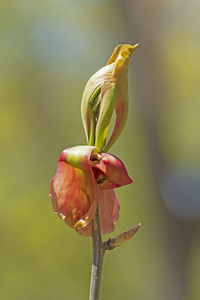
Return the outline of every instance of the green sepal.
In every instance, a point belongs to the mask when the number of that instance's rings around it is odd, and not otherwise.
[[[109,85],[104,85],[104,87],[101,91],[100,97],[101,99],[101,105],[97,123],[96,125],[95,138],[95,146],[99,148],[102,151],[106,143],[106,139],[108,130],[110,125],[111,118],[115,108],[116,100],[116,94],[115,83],[113,82],[114,83],[109,83]]]

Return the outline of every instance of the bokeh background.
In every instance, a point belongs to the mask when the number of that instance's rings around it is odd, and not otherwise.
[[[83,90],[88,78],[105,63],[118,43],[141,43],[131,60],[129,76],[130,113],[126,127],[120,139],[111,151],[123,160],[135,182],[116,191],[121,205],[120,218],[113,236],[141,222],[143,226],[133,239],[120,248],[106,254],[104,264],[101,295],[101,299],[174,300],[200,300],[200,97],[200,1],[162,0],[144,0],[138,1],[124,0],[67,0],[47,1],[8,0],[1,1],[0,18],[0,145],[1,169],[0,180],[1,193],[0,226],[0,299],[6,300],[59,299],[82,300],[88,298],[90,272],[92,252],[90,239],[78,235],[53,213],[48,195],[50,178],[55,174],[58,155],[64,148],[86,143],[80,115],[80,103]]]

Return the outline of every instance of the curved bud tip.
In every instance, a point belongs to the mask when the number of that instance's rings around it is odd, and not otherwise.
[[[136,43],[136,44],[132,46],[133,45],[127,44],[120,44],[116,46],[110,58],[107,63],[107,65],[111,64],[116,61],[116,59],[120,56],[124,59],[129,58],[130,58],[130,57],[133,52],[139,45],[139,43]]]

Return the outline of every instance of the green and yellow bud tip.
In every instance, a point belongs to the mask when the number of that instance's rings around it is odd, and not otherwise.
[[[133,45],[127,44],[120,44],[116,46],[113,52],[113,53],[107,63],[107,65],[112,63],[115,62],[120,52],[120,54],[121,58],[125,59],[130,58],[130,56],[135,49],[139,46],[139,43],[136,43],[136,44],[132,46]]]
[[[120,44],[114,49],[113,53],[107,63],[107,65],[113,64],[114,62],[113,77],[117,79],[115,80],[121,80],[119,79],[124,77],[123,76],[124,72],[126,75],[128,68],[129,62],[132,54],[134,51],[139,45],[138,43],[133,46],[129,44]]]

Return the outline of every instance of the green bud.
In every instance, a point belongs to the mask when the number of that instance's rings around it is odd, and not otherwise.
[[[127,45],[118,45],[115,49],[106,66],[105,66],[95,73],[88,81],[84,90],[82,99],[81,110],[83,123],[89,145],[97,146],[101,150],[108,150],[118,138],[126,122],[128,111],[128,86],[127,75],[130,58],[132,53],[138,45],[137,43],[135,46]],[[114,111],[116,112],[116,120],[112,134],[107,144],[106,143],[107,134],[112,116]]]

